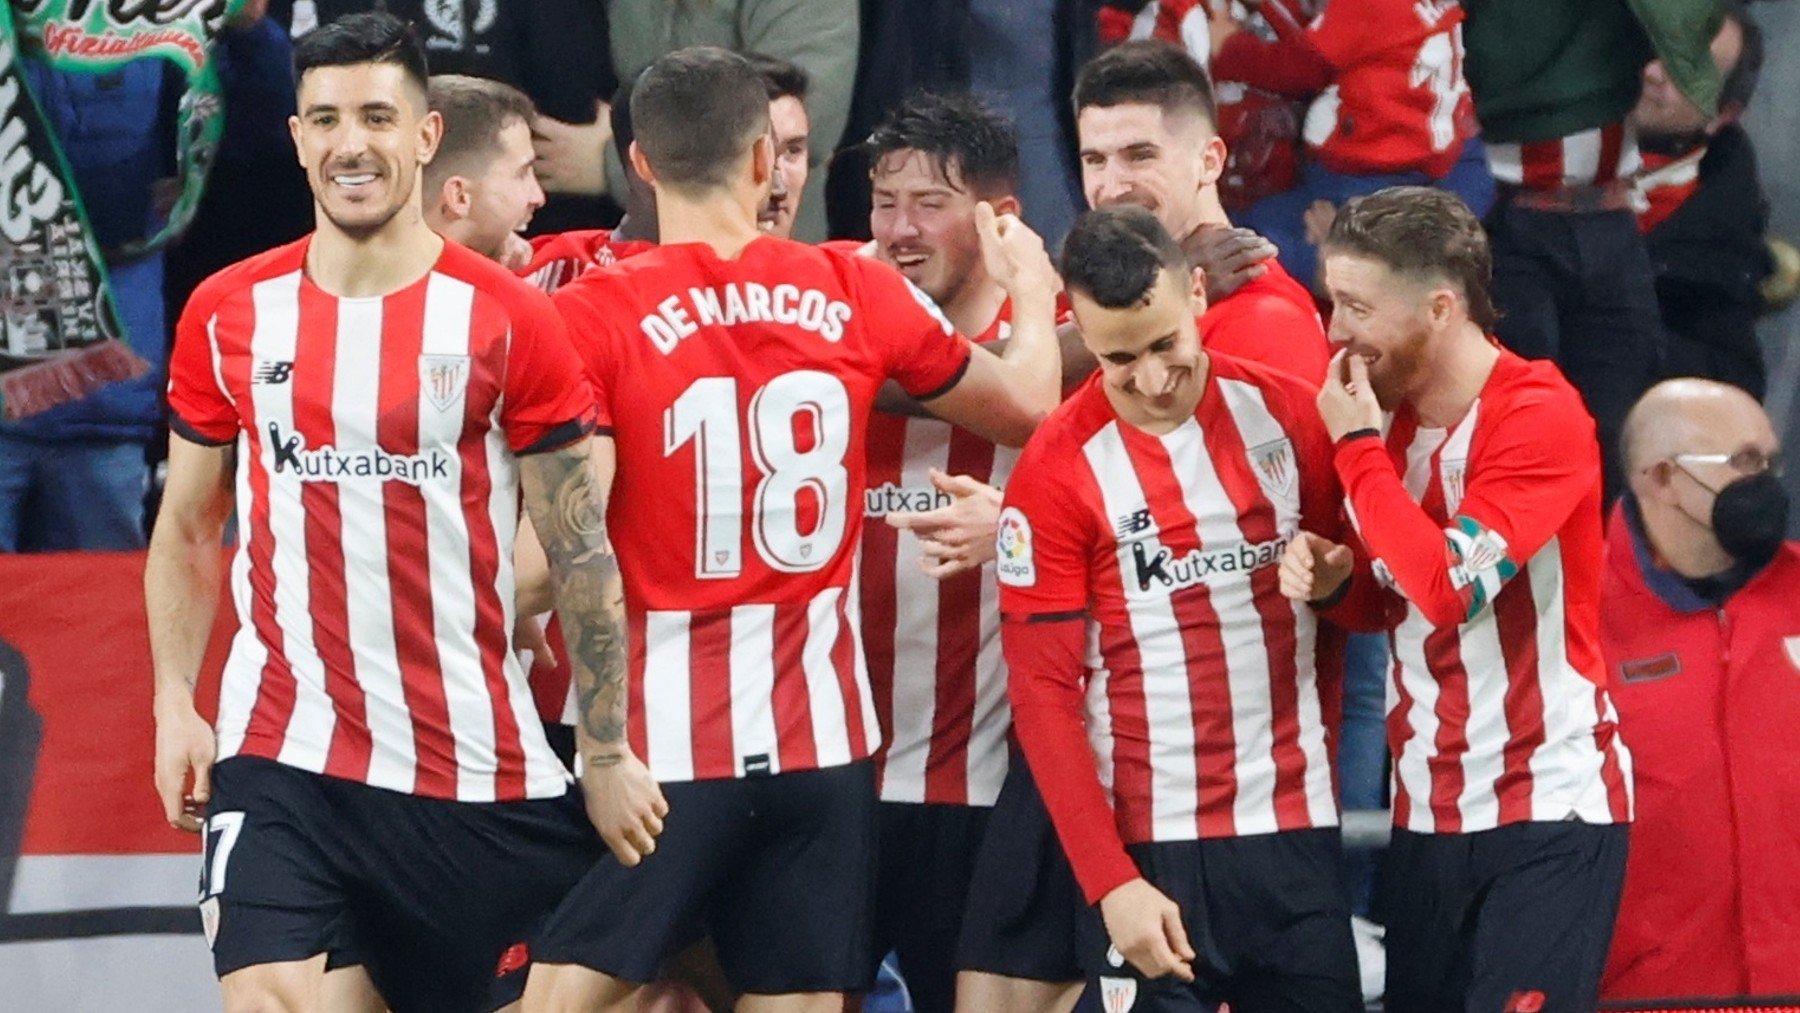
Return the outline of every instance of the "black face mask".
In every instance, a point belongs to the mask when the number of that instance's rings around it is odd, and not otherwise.
[[[1760,565],[1771,559],[1782,544],[1786,530],[1789,504],[1787,492],[1773,473],[1765,471],[1758,474],[1738,478],[1718,490],[1711,513],[1711,524],[1715,537],[1723,549],[1740,562]]]

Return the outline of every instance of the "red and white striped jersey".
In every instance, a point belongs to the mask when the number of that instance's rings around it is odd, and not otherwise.
[[[1486,143],[1486,151],[1490,169],[1497,182],[1539,191],[1593,185],[1602,185],[1630,177],[1641,168],[1641,158],[1634,134],[1623,121],[1602,127],[1581,131],[1565,137],[1533,142]]]
[[[928,478],[931,467],[1004,488],[1019,453],[941,420],[875,413],[870,423],[861,566],[862,630],[876,710],[886,744],[878,758],[878,785],[882,801],[993,806],[1007,769],[1010,714],[1006,700],[1006,674],[999,641],[999,608],[992,564],[939,581],[922,572],[919,542],[882,522],[887,513],[937,509],[950,501]],[[1009,300],[976,343],[1008,338],[1011,330]]]
[[[828,767],[871,757],[881,742],[860,637],[855,571],[863,514],[869,417],[877,390],[890,376],[916,396],[931,397],[954,386],[968,365],[969,346],[922,294],[890,267],[865,258],[763,236],[728,261],[702,243],[667,245],[581,276],[554,297],[601,391],[602,424],[611,427],[620,460],[608,518],[625,585],[631,652],[629,735],[634,748],[661,781],[701,780]]]
[[[556,796],[565,790],[566,776],[544,739],[523,674],[510,648],[513,614],[512,546],[518,513],[518,455],[558,447],[584,435],[594,424],[594,396],[550,302],[493,263],[451,242],[425,278],[381,298],[334,298],[305,277],[307,238],[220,271],[197,290],[180,320],[170,370],[169,398],[175,431],[196,442],[236,446],[239,538],[230,579],[240,624],[223,677],[218,723],[219,756],[252,755],[396,791],[470,801]]]
[[[999,575],[1008,659],[1015,659],[1015,642],[1033,640],[1032,624],[1082,617],[1098,626],[1099,658],[1089,659],[1084,718],[1096,771],[1114,813],[1078,813],[1079,776],[1046,778],[1045,751],[1063,753],[1036,736],[1034,700],[1020,697],[1042,677],[1016,667],[1012,676],[1017,729],[1064,842],[1111,817],[1123,843],[1230,837],[1337,825],[1337,814],[1319,694],[1318,621],[1310,607],[1280,595],[1277,563],[1298,530],[1336,531],[1339,500],[1329,465],[1329,443],[1305,382],[1262,366],[1215,354],[1195,416],[1166,435],[1153,435],[1118,419],[1096,374],[1038,429],[1015,469],[999,524]],[[1086,887],[1095,885],[1077,848],[1068,848]]]
[[[1505,351],[1467,415],[1451,429],[1424,429],[1408,406],[1395,413],[1384,444],[1372,435],[1344,442],[1335,454],[1356,530],[1372,559],[1375,578],[1401,598],[1388,613],[1403,615],[1391,634],[1395,662],[1388,700],[1388,738],[1394,763],[1394,824],[1422,833],[1474,832],[1522,821],[1626,822],[1630,819],[1630,762],[1607,691],[1599,641],[1599,588],[1602,570],[1600,459],[1592,422],[1576,392],[1550,362],[1530,362]]]
[[[591,267],[611,265],[625,258],[655,247],[654,243],[643,240],[620,240],[614,238],[612,230],[596,229],[564,232],[534,237],[530,240],[534,255],[529,263],[516,273],[530,284],[547,293],[552,293]]]

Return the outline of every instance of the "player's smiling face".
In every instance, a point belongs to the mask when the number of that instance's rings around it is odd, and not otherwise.
[[[1126,421],[1143,427],[1170,428],[1192,415],[1199,402],[1204,364],[1190,287],[1175,273],[1164,268],[1144,300],[1135,305],[1119,308],[1104,307],[1079,289],[1070,289],[1070,304],[1085,345],[1097,357],[1110,402]]]
[[[1412,392],[1424,374],[1431,332],[1431,285],[1396,273],[1380,260],[1348,253],[1328,252],[1323,263],[1326,286],[1334,304],[1329,336],[1333,344],[1347,346],[1350,354],[1364,357],[1374,392],[1383,409],[1391,411]]]
[[[905,149],[885,155],[873,168],[870,224],[878,259],[892,265],[941,305],[951,305],[966,287],[986,278],[975,215],[979,197],[965,184],[954,161],[941,167],[935,158],[917,150]]]
[[[363,237],[378,231],[414,199],[421,166],[434,154],[441,128],[439,116],[426,112],[423,90],[408,80],[404,69],[395,64],[367,63],[309,68],[298,85],[299,115],[290,119],[290,129],[302,167],[306,170],[317,207],[332,225],[349,234]]]
[[[1079,110],[1078,123],[1083,190],[1090,208],[1133,203],[1152,212],[1178,241],[1186,238],[1201,222],[1200,193],[1205,186],[1216,182],[1224,164],[1224,147],[1201,115],[1167,111],[1150,103],[1123,103],[1112,106],[1089,106]]]

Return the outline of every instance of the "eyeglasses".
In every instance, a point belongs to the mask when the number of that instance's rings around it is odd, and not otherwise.
[[[1669,459],[1679,464],[1726,464],[1739,474],[1752,475],[1768,472],[1780,477],[1782,470],[1782,460],[1779,450],[1767,454],[1755,449],[1745,449],[1732,453],[1690,453],[1674,455]]]

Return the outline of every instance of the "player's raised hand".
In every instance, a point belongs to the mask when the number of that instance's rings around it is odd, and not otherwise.
[[[1099,903],[1104,923],[1113,946],[1141,973],[1152,979],[1172,975],[1185,982],[1192,982],[1195,978],[1191,963],[1197,957],[1188,939],[1178,905],[1145,880],[1138,877],[1110,891]]]
[[[154,782],[169,826],[195,833],[200,831],[206,804],[211,799],[210,776],[216,753],[216,740],[212,727],[198,714],[190,700],[168,701],[158,700],[155,712],[155,741]],[[192,776],[192,790],[188,790],[190,772]]]
[[[892,512],[884,517],[890,526],[912,532],[919,538],[923,554],[920,565],[925,573],[938,579],[976,568],[995,557],[995,532],[1002,501],[1001,491],[967,476],[947,474],[934,468],[929,473],[934,487],[953,498],[950,504],[928,511]]]
[[[1329,434],[1334,442],[1349,433],[1365,429],[1380,429],[1382,425],[1382,411],[1369,379],[1367,362],[1359,355],[1351,355],[1347,346],[1339,349],[1330,362],[1326,378],[1317,398],[1318,407]]]
[[[1042,239],[1013,213],[998,214],[989,202],[983,201],[976,206],[976,223],[984,263],[992,279],[1010,294],[1016,295],[1021,291],[1056,291],[1060,282]]]
[[[1301,531],[1287,546],[1279,567],[1280,589],[1283,595],[1293,600],[1307,602],[1325,599],[1334,594],[1351,573],[1354,562],[1353,554],[1348,546],[1333,542],[1311,532]]]
[[[669,806],[659,786],[643,763],[623,744],[585,753],[582,786],[586,810],[590,821],[622,866],[633,867],[655,851],[655,838],[662,832]]]

